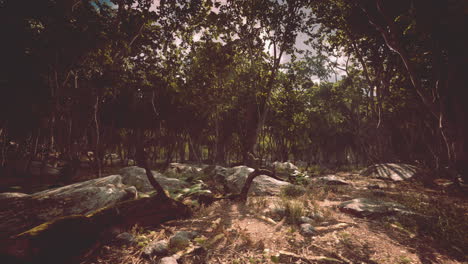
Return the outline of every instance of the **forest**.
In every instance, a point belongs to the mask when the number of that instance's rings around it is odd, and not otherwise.
[[[0,225],[0,257],[8,263],[177,263],[462,263],[468,253],[466,235],[467,221],[468,142],[467,53],[468,4],[462,0],[77,0],[0,0],[0,150],[0,197],[0,218],[6,225]],[[271,256],[235,247],[245,258],[236,259],[227,253],[217,258],[215,244],[232,242],[228,228],[219,222],[211,235],[196,236],[195,251],[182,254],[173,262],[159,256],[139,259],[142,245],[136,244],[118,262],[110,257],[99,262],[97,255],[105,255],[95,241],[108,239],[110,231],[100,232],[109,223],[120,219],[119,226],[131,227],[135,237],[149,231],[153,237],[163,232],[145,229],[152,216],[155,224],[162,224],[171,219],[200,216],[214,204],[213,214],[230,215],[221,211],[224,203],[256,208],[270,200],[251,191],[268,179],[281,182],[280,201],[286,208],[285,224],[306,234],[304,217],[312,217],[307,208],[294,207],[298,201],[305,206],[312,200],[326,201],[361,192],[336,182],[345,179],[354,187],[373,182],[362,178],[367,173],[382,174],[381,164],[405,168],[397,177],[406,178],[408,168],[419,171],[411,182],[392,188],[387,180],[382,196],[394,198],[390,189],[403,189],[419,198],[402,198],[398,202],[426,211],[416,213],[418,217],[429,216],[431,220],[392,220],[386,223],[404,234],[414,233],[421,245],[430,238],[443,244],[415,252],[436,250],[442,260],[422,254],[390,260],[372,260],[364,249],[353,255],[344,249],[359,248],[345,232],[338,239],[344,251],[339,253],[316,246],[312,251],[324,257],[319,259],[291,249]],[[90,182],[97,188],[112,175],[140,174],[152,187],[143,191],[136,185],[114,204],[106,203],[100,207],[42,219],[43,211],[56,211],[52,201],[42,204],[22,201],[24,197]],[[50,231],[47,225],[37,239],[34,227],[49,221],[67,230],[91,230],[100,237],[87,236],[69,247],[63,246],[61,234],[77,237],[81,234]],[[320,233],[321,222],[353,225],[340,218],[324,213],[328,221],[314,219],[311,228]],[[34,206],[45,207],[16,223],[8,217]],[[234,190],[230,177],[237,174],[246,176],[239,188]],[[68,252],[66,257],[57,257],[50,247]],[[320,211],[324,205],[316,201],[312,207]],[[258,247],[258,243],[250,241],[249,250]],[[421,229],[420,222],[433,223]],[[9,229],[20,222],[23,228]],[[69,248],[86,248],[77,253]],[[175,178],[184,183],[175,187]],[[277,225],[282,221],[268,218]]]

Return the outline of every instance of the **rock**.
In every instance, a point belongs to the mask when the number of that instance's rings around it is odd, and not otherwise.
[[[221,190],[225,193],[239,193],[241,190],[249,174],[255,170],[246,166],[238,166],[231,168],[226,168],[219,166],[209,166],[204,169],[202,173],[211,179],[214,184],[216,189]],[[294,186],[290,183],[275,179],[265,175],[259,175],[254,180],[249,190],[249,194],[258,195],[278,195],[285,186]]]
[[[342,203],[338,206],[341,211],[360,217],[374,217],[408,214],[414,214],[407,210],[401,205],[396,203],[379,201],[366,198],[357,198],[352,200],[348,201]]]
[[[154,256],[163,256],[168,254],[169,252],[169,246],[167,241],[166,240],[162,240],[156,241],[157,240],[150,242],[147,246],[143,248],[143,256],[150,258]]]
[[[307,223],[304,223],[300,225],[300,233],[305,236],[311,236],[316,234],[316,230],[315,229],[311,224]]]
[[[395,181],[401,181],[409,179],[413,177],[417,172],[418,168],[414,166],[406,164],[386,163],[376,164],[369,167],[361,171],[360,175],[368,177],[379,178]]]
[[[299,170],[297,166],[296,166],[290,162],[279,162],[277,161],[273,163],[273,167],[277,176],[284,178],[287,178],[294,173],[294,172]]]
[[[169,240],[169,247],[172,249],[181,250],[185,248],[190,245],[190,240],[196,237],[199,234],[196,232],[182,231],[178,231],[177,233],[172,236]]]
[[[305,224],[309,223],[307,224],[313,223],[314,220],[308,217],[303,216],[301,217],[300,217],[299,221],[301,224]]]
[[[115,237],[115,241],[121,244],[134,244],[136,241],[135,237],[131,234],[127,232],[125,232],[120,234]]]
[[[122,177],[122,182],[127,185],[135,186],[138,191],[143,192],[150,192],[155,190],[148,180],[146,173],[144,169],[136,166],[130,166],[132,167],[127,167],[120,170]],[[159,184],[165,189],[171,190],[180,189],[184,188],[189,186],[189,184],[185,182],[178,179],[166,177],[155,171],[152,171],[153,175]]]
[[[8,236],[19,233],[44,222],[60,217],[74,215],[87,214],[98,209],[115,204],[122,201],[134,199],[137,197],[137,190],[132,186],[130,187],[122,184],[122,177],[119,175],[112,175],[106,177],[73,184],[32,194],[25,196],[21,196],[0,200],[0,237]]]
[[[171,257],[165,257],[161,259],[159,263],[160,264],[178,264],[177,260],[175,259],[177,258]]]
[[[249,194],[258,195],[260,196],[265,195],[276,195],[280,193],[282,188],[293,185],[284,181],[280,181],[272,178],[265,175],[258,175],[253,181],[251,186],[249,190]],[[249,174],[255,170],[245,166],[237,166],[228,171],[233,173],[226,177],[226,181],[231,193],[239,193],[241,190]]]
[[[206,165],[195,165],[191,164],[175,163],[170,163],[169,166],[165,172],[165,173],[173,175],[181,174],[182,175],[195,175],[200,173]]]
[[[274,220],[278,221],[282,219],[285,216],[286,212],[285,208],[274,204],[270,204],[264,211],[265,214],[269,216]]]
[[[329,175],[327,176],[315,178],[315,182],[319,182],[325,185],[349,185],[350,183],[341,178],[334,175]]]
[[[29,196],[28,194],[20,193],[7,192],[5,193],[0,193],[0,200],[3,200],[15,198],[21,198]]]
[[[216,165],[212,165],[207,167],[203,169],[201,173],[207,178],[208,178],[211,186],[219,192],[228,193],[230,189],[226,180],[227,176],[228,176],[234,172],[231,168],[227,168]]]
[[[229,174],[227,174],[230,169],[231,168],[227,168],[217,165],[211,165],[206,167],[202,170],[202,174],[207,175],[205,176],[213,177],[217,175],[221,175],[221,176],[225,177]]]
[[[324,219],[324,218],[323,214],[319,211],[311,213],[310,217],[315,220],[318,221],[323,221]]]

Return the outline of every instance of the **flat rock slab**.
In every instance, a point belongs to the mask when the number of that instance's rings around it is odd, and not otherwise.
[[[139,192],[149,192],[154,191],[154,189],[148,180],[145,170],[143,168],[135,166],[130,166],[132,167],[127,167],[120,170],[120,174],[122,175],[122,183],[128,185],[135,186]],[[159,184],[165,189],[173,190],[185,188],[189,186],[187,182],[174,178],[166,177],[156,171],[152,171],[154,177]]]
[[[406,180],[411,178],[415,175],[418,170],[418,168],[412,165],[407,164],[387,163],[380,164],[376,164],[369,167],[361,171],[360,175],[363,176],[377,178],[385,179],[395,181],[401,181]]]
[[[122,201],[133,199],[137,198],[137,190],[132,186],[130,187],[123,184],[121,175],[112,175],[106,177],[73,184],[28,195],[2,195],[8,198],[0,199],[0,238],[19,233],[37,225],[63,216],[87,214],[103,207],[110,206]]]
[[[337,176],[333,175],[329,175],[327,176],[319,177],[314,179],[316,182],[321,183],[327,185],[349,185],[351,184],[347,181]]]
[[[339,207],[340,211],[354,215],[360,217],[377,217],[384,216],[408,214],[412,214],[412,212],[408,211],[405,207],[397,203],[387,202],[381,201],[365,198],[357,198],[352,200],[341,203],[338,207]]]

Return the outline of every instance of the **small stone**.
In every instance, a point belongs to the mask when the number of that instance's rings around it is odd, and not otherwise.
[[[305,236],[311,236],[316,234],[316,230],[315,229],[312,225],[308,223],[305,223],[300,225],[300,233]]]
[[[143,249],[143,255],[146,257],[159,256],[163,256],[168,254],[169,252],[168,242],[165,240],[162,240],[158,241],[153,241],[149,244]]]
[[[183,231],[179,231],[170,238],[169,243],[169,247],[174,249],[181,250],[185,248],[190,245],[190,240],[196,237],[198,234],[197,232]]]
[[[300,216],[299,222],[302,224],[309,223],[309,224],[313,222],[313,219],[312,219],[308,217],[302,216],[301,218]]]
[[[115,237],[116,241],[122,244],[131,244],[135,243],[135,237],[131,234],[127,232],[125,232],[120,234]]]
[[[273,220],[278,221],[280,220],[285,216],[286,212],[285,208],[280,206],[271,204],[264,212],[266,215],[270,216]]]
[[[323,214],[319,211],[316,212],[311,214],[311,218],[313,218],[315,220],[319,221],[323,221],[324,219],[324,218]]]
[[[178,264],[177,260],[173,257],[165,257],[161,259],[159,263],[160,264]]]

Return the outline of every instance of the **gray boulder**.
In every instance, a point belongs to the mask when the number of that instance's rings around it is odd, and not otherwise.
[[[282,188],[287,186],[291,186],[293,184],[283,181],[277,180],[268,176],[264,175],[258,175],[253,181],[251,186],[249,190],[249,194],[258,195],[258,196],[267,195],[276,195],[280,193]],[[230,169],[228,172],[229,175],[225,178],[231,192],[236,193],[240,192],[249,174],[255,170],[246,166],[238,166]]]
[[[360,175],[363,176],[377,178],[385,179],[395,181],[401,181],[409,179],[413,177],[417,172],[418,168],[412,165],[405,164],[389,163],[383,163],[381,164],[376,164],[369,167],[361,171]]]
[[[122,201],[133,199],[137,198],[137,191],[135,187],[122,184],[122,177],[119,175],[112,175],[106,177],[73,184],[28,195],[21,195],[16,197],[0,200],[0,237],[3,237],[19,233],[44,222],[52,220],[58,217],[81,214],[87,214],[103,207],[110,206]]]
[[[293,164],[290,162],[279,162],[277,161],[273,163],[273,167],[277,176],[284,178],[288,178],[291,175],[297,171],[298,171],[298,167]]]
[[[135,166],[130,166],[132,167],[127,167],[120,170],[120,174],[122,175],[122,182],[127,185],[135,186],[138,191],[143,192],[149,192],[154,191],[154,189],[148,180],[145,170],[143,168]],[[185,182],[178,179],[166,177],[156,171],[152,171],[153,175],[158,183],[165,189],[173,190],[185,188],[189,186],[189,184]]]
[[[397,215],[403,215],[414,214],[410,211],[409,211],[403,206],[397,203],[380,201],[366,198],[357,198],[352,200],[348,201],[342,203],[338,206],[341,211],[347,213],[360,217],[375,217]]]
[[[220,192],[222,192],[226,193],[230,191],[230,187],[229,187],[226,179],[229,175],[233,173],[233,170],[231,168],[227,168],[220,166],[216,165],[212,165],[204,168],[201,173],[209,180],[210,185],[215,189]]]

